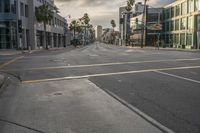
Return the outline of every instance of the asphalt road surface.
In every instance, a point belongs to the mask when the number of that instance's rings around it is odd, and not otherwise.
[[[59,81],[64,81],[77,80],[76,84],[81,79],[89,79],[89,81],[116,98],[121,100],[132,106],[171,130],[178,133],[200,133],[200,52],[194,52],[174,51],[166,50],[142,49],[135,48],[135,49],[103,44],[99,43],[94,43],[94,44],[79,48],[68,50],[61,50],[38,52],[32,54],[12,56],[2,56],[0,60],[1,66],[1,71],[12,75],[20,80],[22,85],[34,87],[34,84],[58,82]],[[22,91],[19,95],[24,95],[27,93]],[[26,96],[22,99],[26,101]]]

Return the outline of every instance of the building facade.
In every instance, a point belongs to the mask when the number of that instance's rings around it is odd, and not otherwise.
[[[145,45],[148,46],[155,46],[158,41],[160,40],[160,36],[162,31],[162,25],[161,18],[163,10],[163,8],[147,8],[147,15],[146,24],[142,21],[144,21],[144,15],[143,13],[139,15],[132,17],[130,20],[131,35],[130,38],[131,42],[135,44],[133,45],[140,45],[142,44],[142,40],[144,35],[144,30],[146,30],[146,37],[145,37],[147,41],[146,41]]]
[[[48,23],[46,31],[47,31],[47,37],[46,39],[48,47],[61,47],[65,46],[70,42],[66,39],[68,29],[68,25],[66,20],[57,13],[56,8],[54,4],[54,0],[1,0],[0,3],[0,49],[11,49],[15,48],[26,49],[37,49],[42,48],[45,40],[44,33],[44,27],[42,23],[38,23],[35,16],[35,12],[38,7],[45,3],[48,4],[51,9],[54,10],[53,14],[53,18],[51,22]]]
[[[99,25],[95,27],[95,38],[97,41],[101,41],[102,33],[103,31],[102,26]]]
[[[165,44],[169,47],[179,48],[196,49],[200,49],[200,0],[178,0],[166,6],[164,11],[163,30],[163,36],[164,44]]]
[[[131,30],[130,25],[130,20],[131,18],[139,15],[143,13],[144,7],[144,6],[141,2],[137,2],[139,3],[136,3],[133,7],[132,11],[128,12],[126,11],[126,7],[120,7],[119,10],[119,20],[120,24],[119,22],[120,39],[120,43],[121,45],[125,45],[127,40],[130,39]]]

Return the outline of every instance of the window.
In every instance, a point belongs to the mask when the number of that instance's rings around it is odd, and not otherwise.
[[[197,17],[197,23],[196,21],[197,25],[197,30],[200,31],[200,15],[198,16]]]
[[[174,21],[171,21],[171,31],[174,31]]]
[[[16,0],[14,0],[14,2],[15,3],[11,4],[11,12],[15,14],[16,14]]]
[[[173,34],[170,34],[170,40],[169,41],[170,45],[173,45],[173,39],[174,41],[173,36]]]
[[[175,30],[179,30],[179,19],[177,20],[175,20]]]
[[[180,45],[183,45],[181,46],[185,45],[185,33],[181,33],[183,34],[180,34]]]
[[[185,2],[181,4],[182,8],[181,13],[183,15],[187,14],[187,3]]]
[[[177,46],[179,43],[179,34],[174,34],[174,42]]]
[[[193,5],[194,0],[188,0],[188,12],[190,13],[194,11],[194,3]]]
[[[170,38],[169,34],[166,34],[166,39],[165,41],[168,45],[169,43],[169,39],[170,41],[169,36]]]
[[[28,5],[25,5],[25,17],[28,17],[29,12],[28,7]]]
[[[5,12],[6,13],[10,12],[10,0],[0,0],[0,12]]]
[[[195,10],[200,10],[200,0],[195,0]]]
[[[185,30],[186,28],[186,18],[182,18],[181,21],[181,30]]]
[[[166,9],[165,12],[165,19],[169,19],[170,13],[170,9]]]
[[[192,39],[193,41],[192,37],[192,34],[188,33],[186,37],[186,45],[192,45]]]
[[[174,7],[173,6],[171,9],[171,16],[173,19],[175,11]]]
[[[166,22],[166,28],[165,26],[166,31],[169,31],[170,30],[169,26],[170,26],[169,22],[170,21]]]
[[[20,12],[21,16],[24,16],[24,5],[21,1],[20,6]]]
[[[177,5],[176,8],[176,16],[179,16],[180,14],[180,5]]]
[[[188,20],[188,25],[187,23],[188,26],[189,31],[190,30],[193,29],[193,17],[191,16],[189,17],[188,18],[187,22]]]
[[[174,43],[175,45],[179,44],[179,34],[174,34]]]

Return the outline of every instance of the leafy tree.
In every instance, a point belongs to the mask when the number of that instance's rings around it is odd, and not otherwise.
[[[43,23],[44,27],[44,38],[45,40],[43,46],[44,48],[48,49],[46,33],[46,26],[53,18],[53,12],[49,7],[47,4],[44,4],[40,6],[36,9],[35,15],[38,22]]]

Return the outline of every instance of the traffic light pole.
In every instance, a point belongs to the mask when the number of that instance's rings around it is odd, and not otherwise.
[[[147,5],[146,7],[147,0],[144,0],[144,8],[142,21],[144,22],[142,30],[141,41],[141,48],[143,48],[146,44],[147,28],[146,29],[147,21]]]

